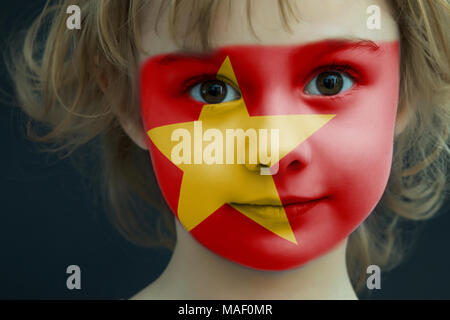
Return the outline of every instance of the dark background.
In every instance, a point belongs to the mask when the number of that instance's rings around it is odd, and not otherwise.
[[[158,277],[169,261],[171,252],[134,246],[122,238],[108,222],[101,206],[95,205],[92,194],[86,191],[83,178],[67,160],[60,160],[53,156],[37,152],[35,145],[25,139],[21,127],[23,117],[18,109],[13,109],[10,100],[12,89],[3,62],[0,68],[0,266],[0,299],[116,299],[129,298]],[[442,214],[422,225],[414,252],[401,266],[389,273],[382,273],[381,290],[374,290],[370,297],[366,295],[360,298],[381,299],[450,299],[450,251],[449,244],[450,214]],[[0,2],[0,44],[3,52],[6,41],[10,36],[30,23],[45,1],[17,0],[11,2]],[[67,290],[66,285],[66,267],[73,264],[81,267],[81,290]],[[450,211],[448,201],[441,213]]]

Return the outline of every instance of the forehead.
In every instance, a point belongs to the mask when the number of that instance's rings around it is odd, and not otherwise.
[[[217,48],[232,45],[299,45],[329,39],[352,39],[378,41],[387,41],[398,40],[399,36],[398,29],[385,0],[296,0],[288,1],[292,4],[297,22],[294,17],[289,20],[290,32],[283,27],[282,18],[280,14],[278,1],[272,0],[220,0],[215,12],[211,16],[210,41],[212,48]],[[159,4],[157,0],[154,6],[145,8],[141,14],[142,40],[144,48],[148,53],[140,56],[141,62],[151,56],[171,52],[176,52],[180,49],[171,38],[169,28],[169,10],[158,11]],[[380,9],[381,29],[375,29],[367,27],[367,21],[374,13],[367,8],[374,5]],[[185,4],[185,16],[182,7],[180,13],[180,29],[183,30],[183,25],[187,25],[187,21],[190,17],[190,5],[197,0],[187,0]],[[250,9],[251,24],[257,36],[251,30],[247,16],[248,9]],[[155,24],[156,18],[161,18],[156,33]]]

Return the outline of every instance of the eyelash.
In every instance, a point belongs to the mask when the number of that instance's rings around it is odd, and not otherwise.
[[[338,64],[333,61],[331,64],[321,66],[312,71],[308,76],[309,81],[313,79],[314,77],[323,72],[330,71],[337,71],[345,73],[349,76],[350,76],[353,81],[358,82],[358,74],[351,64]],[[308,83],[308,81],[305,82]]]
[[[235,84],[230,80],[229,80],[224,77],[217,76],[217,74],[201,74],[190,78],[183,82],[182,87],[184,88],[182,89],[183,93],[185,93],[189,92],[191,88],[200,83],[211,80],[220,80],[232,86],[238,91],[240,91],[239,90]]]
[[[329,71],[337,71],[345,73],[350,76],[353,81],[358,82],[358,74],[353,67],[349,64],[337,64],[333,61],[331,64],[320,66],[310,73],[308,77],[310,80],[322,72]],[[208,74],[200,74],[192,77],[183,82],[182,88],[183,93],[188,93],[192,87],[196,85],[205,81],[212,80],[220,80],[225,82],[234,87],[238,91],[239,91],[238,87],[230,80],[223,77],[217,77],[217,74]],[[332,99],[333,96],[327,96]]]

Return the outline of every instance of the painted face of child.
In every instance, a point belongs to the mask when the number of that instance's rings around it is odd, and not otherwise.
[[[233,1],[228,18],[226,2],[220,5],[212,26],[213,52],[190,54],[177,51],[166,30],[154,35],[152,25],[145,26],[144,43],[153,55],[142,57],[141,72],[142,116],[152,163],[160,187],[167,203],[177,218],[196,240],[217,254],[243,265],[264,270],[283,270],[299,266],[327,252],[343,240],[363,222],[381,198],[390,173],[399,86],[399,49],[397,29],[383,1],[298,1],[300,23],[292,26],[293,34],[286,33],[274,14],[278,10],[276,1],[264,0],[253,8],[253,22],[260,41],[254,38],[247,26],[245,1]],[[367,8],[375,3],[381,11],[381,29],[369,29]],[[149,12],[148,21],[155,21]]]

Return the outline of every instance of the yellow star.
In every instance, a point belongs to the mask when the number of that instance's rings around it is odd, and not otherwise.
[[[194,146],[194,156],[195,160],[190,163],[180,163],[172,159],[174,147],[179,143],[173,140],[173,133],[178,129],[185,129],[192,137],[198,132],[200,120],[203,132],[212,129],[219,130],[226,137],[226,129],[252,129],[257,130],[266,128],[268,133],[272,129],[277,129],[279,133],[279,159],[281,159],[334,117],[336,115],[316,114],[249,116],[244,100],[242,99],[218,104],[203,105],[198,121],[183,122],[154,128],[146,132],[151,140],[160,151],[183,172],[178,205],[178,218],[187,230],[191,230],[225,204],[224,197],[246,201],[250,201],[258,199],[277,199],[275,204],[281,206],[281,216],[274,220],[268,219],[258,214],[258,209],[253,206],[236,206],[229,204],[253,221],[281,237],[296,244],[297,242],[284,210],[273,179],[271,175],[261,175],[259,171],[251,170],[244,164],[222,162],[208,164],[201,158],[206,150],[200,149]],[[237,80],[228,56],[218,71],[217,77],[229,79],[237,86]],[[231,150],[225,146],[225,153]],[[187,146],[191,151],[191,142]],[[250,161],[246,159],[246,165]]]

